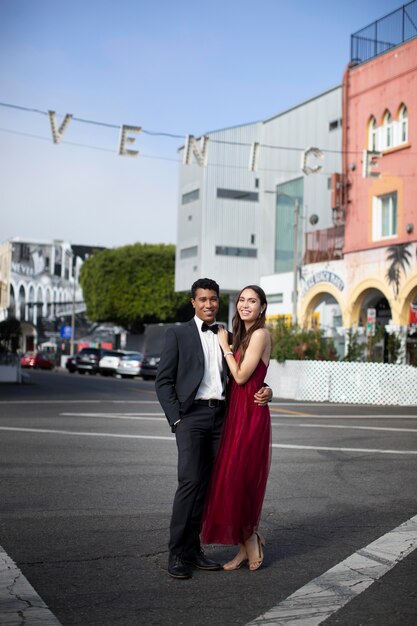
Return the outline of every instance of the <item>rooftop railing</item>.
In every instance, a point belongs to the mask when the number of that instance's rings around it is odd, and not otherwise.
[[[360,64],[371,59],[404,42],[417,36],[417,0],[413,0],[357,32],[351,35],[351,65]]]

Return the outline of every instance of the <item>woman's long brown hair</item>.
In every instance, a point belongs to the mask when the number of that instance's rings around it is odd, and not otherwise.
[[[233,317],[232,323],[233,329],[233,351],[235,354],[239,348],[238,366],[243,360],[247,348],[251,339],[253,332],[259,328],[265,328],[267,300],[265,293],[262,288],[256,285],[250,285],[243,288],[237,297],[236,302],[236,311]],[[247,332],[244,323],[241,319],[237,310],[237,306],[241,294],[247,289],[252,289],[259,297],[261,306],[264,306],[264,309],[256,321]]]

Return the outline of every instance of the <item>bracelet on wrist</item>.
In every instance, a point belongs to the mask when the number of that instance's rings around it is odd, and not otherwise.
[[[230,355],[234,356],[233,355],[233,352],[229,351],[224,353],[224,358],[225,358]]]

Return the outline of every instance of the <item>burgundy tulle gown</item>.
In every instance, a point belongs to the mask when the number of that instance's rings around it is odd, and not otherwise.
[[[203,543],[232,544],[244,543],[258,527],[270,467],[271,453],[271,428],[269,406],[258,406],[254,401],[254,394],[263,386],[267,367],[261,359],[247,383],[239,386],[232,378],[228,395],[228,405],[221,442],[214,467],[204,512],[201,538]]]

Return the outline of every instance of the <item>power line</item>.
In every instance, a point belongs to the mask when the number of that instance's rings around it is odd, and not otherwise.
[[[8,103],[0,102],[0,106],[7,108],[49,116],[49,112],[37,108],[24,106]],[[72,121],[77,121],[81,123],[120,130],[124,126],[76,117],[72,117]],[[64,144],[98,151],[115,153],[115,151],[109,148],[74,142],[66,140],[60,140]],[[50,138],[15,130],[0,127],[0,131],[8,133],[45,141],[50,141]],[[286,146],[280,146],[258,143],[259,147],[265,149],[288,151],[305,152],[305,148]],[[250,148],[254,145],[250,143],[216,139],[209,136],[210,142],[217,144],[246,147]],[[151,131],[141,128],[141,132],[150,136],[162,136],[177,139],[184,139],[184,135],[181,135],[159,131]],[[271,168],[264,168],[260,167],[255,171],[264,172],[272,171],[276,173],[289,174],[295,174],[300,173],[299,170],[289,170],[279,169],[275,167]],[[181,160],[157,155],[151,155],[140,152],[140,157],[158,160],[171,161],[179,164]],[[358,155],[362,156],[363,151],[346,151],[327,149],[321,149],[322,153],[337,154],[341,155],[345,154]],[[236,165],[215,163],[211,162],[206,165],[206,167],[218,167],[247,170],[247,167]],[[330,176],[333,172],[326,172],[322,170],[316,174],[324,176]],[[415,177],[415,174],[407,174],[402,173],[401,178]],[[408,152],[411,157],[416,153]]]
[[[104,127],[113,128],[119,130],[121,129],[123,125],[91,120],[73,116],[71,120],[82,123]],[[50,115],[48,111],[44,111],[36,108],[28,107],[7,103],[0,102],[0,106],[19,110],[27,112],[33,112],[46,116]],[[183,139],[184,135],[155,131],[149,131],[144,129],[140,129],[143,133],[154,136],[167,136],[167,137]],[[62,117],[64,114],[59,113]]]
[[[72,116],[72,120],[82,123],[92,125],[116,129],[119,130],[123,127],[123,125],[104,122]],[[45,116],[49,115],[48,111],[44,111],[33,107],[27,107],[8,103],[0,102],[0,106],[27,112],[37,113]],[[176,139],[184,139],[188,133],[181,134],[159,131],[153,131],[141,128],[141,132],[150,136],[161,136]],[[211,143],[223,145],[228,145],[252,148],[253,143],[233,141],[222,139],[217,139],[209,137]],[[275,150],[304,152],[305,148],[290,146],[273,145],[260,143],[258,147]],[[324,153],[339,154],[362,155],[362,151],[345,151],[324,148],[320,150]],[[59,115],[65,115],[60,113]]]
[[[59,143],[67,145],[85,148],[93,150],[108,152],[115,154],[117,153],[114,149],[68,141],[69,140],[63,140]],[[50,143],[50,138],[48,137],[38,135],[20,131],[3,128],[0,127],[0,132],[3,132],[16,135],[41,140]],[[206,167],[235,169],[248,171],[248,168],[244,166],[230,164],[209,162]],[[171,161],[180,164],[181,160],[176,158],[164,157],[157,155],[151,155],[140,152],[138,157],[160,160]],[[299,173],[299,170],[286,170],[274,168],[259,168],[257,171],[282,173],[287,174],[294,174]],[[317,173],[320,175],[331,176],[330,172],[325,172],[321,171]]]
[[[66,145],[116,154],[118,153],[114,149],[76,142],[72,142],[67,140],[63,140],[59,143]],[[15,130],[0,127],[0,132],[36,139],[49,143],[51,143],[50,137],[43,136]],[[301,171],[298,169],[279,169],[275,167],[268,168],[266,167],[259,167],[255,172],[273,172],[277,174],[299,174],[301,177]],[[176,163],[177,165],[181,164],[181,160],[176,158],[147,154],[139,151],[139,158],[167,161]],[[209,168],[225,168],[248,171],[247,166],[235,165],[228,163],[218,163],[210,162],[204,167]],[[330,177],[334,171],[329,172],[321,170],[315,173],[315,176],[323,176]],[[415,177],[415,174],[400,174],[390,173],[390,175],[404,177]],[[263,190],[264,193],[268,193],[275,194],[275,191]]]

